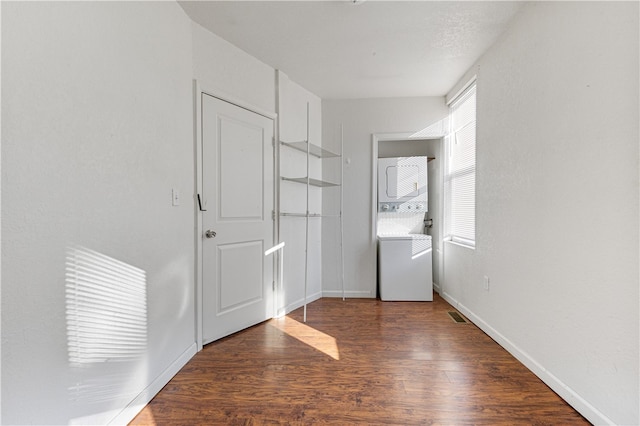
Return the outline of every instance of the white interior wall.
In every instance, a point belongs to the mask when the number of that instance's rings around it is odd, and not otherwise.
[[[196,78],[202,88],[269,112],[275,112],[275,70],[191,22],[176,3],[3,3],[2,26],[2,159],[2,266],[4,281],[2,308],[2,372],[3,424],[46,424],[127,422],[195,352],[193,194],[194,187],[193,92],[192,78]],[[126,362],[96,363],[79,368],[70,365],[67,352],[65,277],[69,249],[81,246],[146,271],[147,351]],[[172,206],[171,189],[180,194],[180,206]]]
[[[2,354],[2,341],[1,312],[0,314],[0,424],[2,419],[2,364],[1,360]],[[2,137],[0,137],[0,187],[1,189],[2,173],[1,159],[2,157],[2,151],[1,147],[2,143]],[[2,282],[2,269],[0,265],[0,308],[2,298],[1,294]],[[2,72],[0,65],[0,100],[2,95],[2,80],[1,76]],[[2,214],[1,201],[2,197],[0,195],[0,224],[2,223]],[[2,133],[2,115],[0,111],[0,136]],[[2,21],[2,5],[0,1],[0,24]],[[0,242],[2,241],[2,230],[0,225]],[[0,243],[0,259],[2,258],[2,246]],[[0,57],[1,55],[2,48],[0,45]],[[0,64],[2,62],[0,58]],[[1,110],[1,104],[0,107]]]
[[[189,21],[176,3],[58,3],[15,2],[2,4],[2,272],[3,276],[2,313],[2,424],[26,424],[108,423],[138,396],[153,388],[159,378],[170,374],[194,353],[193,226],[193,171],[191,35]],[[70,362],[67,343],[73,331],[68,328],[69,303],[65,288],[70,282],[73,250],[97,252],[104,257],[94,265],[89,278],[105,289],[100,276],[119,282],[120,267],[108,266],[109,258],[144,271],[146,298],[146,350],[119,362],[116,358],[79,364]],[[172,206],[172,187],[181,195],[180,206]]]
[[[378,142],[378,158],[400,157],[423,156],[429,156],[429,150],[428,141],[424,140],[384,140]]]
[[[278,71],[278,90],[279,140],[286,142],[297,142],[306,140],[308,135],[311,144],[322,146],[321,107],[320,98],[293,82],[283,73]],[[289,312],[304,304],[306,218],[285,216],[280,218],[280,241],[285,243],[285,253],[282,302],[278,307],[281,312]],[[322,218],[309,218],[309,236],[307,282],[307,303],[317,299],[322,296],[321,241]],[[306,213],[307,185],[286,181],[280,181],[280,207],[282,212],[293,213]],[[307,169],[306,153],[284,146],[280,146],[280,172],[283,177],[306,177]],[[309,187],[309,212],[314,213],[322,213],[322,189],[315,187]],[[309,173],[312,178],[322,179],[322,160],[312,156],[309,160]],[[307,131],[307,102],[309,106],[309,128]]]
[[[526,5],[511,27],[455,87],[452,94],[472,75],[477,73],[477,237],[476,251],[449,244],[445,245],[444,293],[492,337],[512,352],[593,423],[639,424],[639,258],[638,157],[639,52],[638,3],[578,2],[545,2]],[[490,278],[490,291],[483,290],[483,275]]]
[[[338,144],[341,124],[344,138],[344,187],[343,223],[344,233],[344,272],[346,293],[347,297],[376,297],[376,246],[372,239],[371,207],[372,161],[372,135],[379,133],[413,133],[432,126],[439,129],[448,112],[443,97],[418,97],[412,98],[367,99],[351,100],[322,100],[323,135],[327,136],[328,147],[333,150]],[[327,296],[336,296],[341,294],[339,273],[340,269],[335,260],[335,253],[339,252],[337,221],[326,220],[323,227],[323,293]],[[336,211],[336,199],[326,197],[323,207],[328,211]]]
[[[274,113],[276,108],[275,70],[262,62],[239,49],[225,40],[205,29],[198,24],[192,22],[193,78],[197,79],[201,90],[205,90],[219,96],[248,105],[259,110]]]

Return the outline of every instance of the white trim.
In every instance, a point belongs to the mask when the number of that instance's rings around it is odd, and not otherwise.
[[[506,337],[492,327],[480,317],[474,313],[468,308],[444,291],[441,295],[444,299],[501,346],[511,354],[546,384],[555,392],[589,421],[594,424],[598,424],[615,425],[615,423],[587,401],[527,353]]]
[[[460,247],[472,250],[475,250],[475,245],[476,244],[472,245],[469,243],[465,243],[461,241],[455,240],[449,238],[443,239],[443,243],[455,245]]]
[[[276,117],[274,120],[274,137],[273,142],[274,164],[273,168],[274,174],[274,194],[273,213],[274,217],[273,228],[273,240],[275,245],[281,243],[281,212],[280,208],[281,186],[281,160],[280,128],[281,124],[280,97],[281,72],[276,69],[275,78],[275,105]],[[281,316],[280,312],[284,310],[280,305],[281,296],[284,296],[284,249],[278,252],[274,259],[274,280],[279,283],[274,294],[274,315],[277,319]]]
[[[370,290],[356,291],[358,290],[346,290],[344,293],[347,298],[375,298],[375,297]],[[322,292],[322,297],[333,298],[342,298],[343,294],[342,290],[326,290]]]
[[[476,83],[477,79],[477,75],[473,75],[455,94],[447,99],[446,100],[446,106],[449,106],[463,95],[472,85]]]
[[[370,244],[375,248],[377,233],[377,194],[378,190],[377,185],[377,176],[378,172],[377,167],[378,163],[379,143],[382,136],[373,133],[372,138],[372,146],[371,171],[372,169],[371,178],[371,208],[370,206],[371,215]],[[374,266],[375,264],[377,270],[377,261],[374,261]]]
[[[225,92],[221,90],[212,90],[202,89],[202,93],[203,93],[239,107],[263,116],[267,118],[271,119],[275,121],[277,117],[276,113],[272,111],[265,110],[250,103],[244,101]]]
[[[446,160],[445,155],[445,136],[440,138],[440,159],[435,161],[439,161],[440,180],[439,184],[440,184],[439,216],[440,220],[439,228],[439,232],[436,250],[438,253],[438,260],[439,282],[437,286],[434,282],[434,290],[436,287],[439,294],[444,290],[445,284],[445,269],[444,265],[445,253],[444,234],[445,236],[444,217],[445,213],[444,196],[445,164]]]
[[[445,136],[445,134],[426,137],[422,136],[413,136],[420,132],[419,131],[415,132],[410,132],[388,133],[376,133],[372,136],[376,137],[378,141],[415,140],[422,140],[439,139]]]
[[[197,352],[197,345],[194,343],[186,350],[173,362],[150,384],[119,413],[113,419],[108,422],[109,425],[127,425],[153,398],[187,363]]]
[[[404,132],[402,133],[378,133],[372,134],[371,183],[371,235],[370,246],[374,254],[374,258],[373,262],[374,268],[374,277],[377,273],[377,216],[378,210],[377,201],[377,177],[378,173],[377,166],[379,141],[390,141],[413,140],[417,141],[436,140],[440,140],[440,152],[441,188],[441,193],[444,197],[444,164],[443,159],[445,154],[444,150],[445,146],[444,141],[446,134],[427,136],[414,136],[417,132]],[[444,249],[439,252],[439,268],[441,276],[440,278],[443,282],[444,272]],[[444,223],[444,199],[440,199],[440,211],[441,219]],[[441,232],[438,238],[441,242],[444,237],[444,227],[440,226]],[[361,297],[372,297],[370,295]]]
[[[341,281],[342,297],[343,302],[346,298],[344,272],[344,221],[343,217],[344,203],[344,135],[344,127],[341,122],[340,127],[340,202],[339,220],[340,232],[340,267],[341,273],[340,277]]]
[[[279,309],[275,316],[276,318],[281,317],[288,314],[297,309],[305,306],[305,298],[301,298]],[[323,297],[322,291],[307,295],[306,302],[307,305]]]
[[[198,196],[199,194],[202,200],[202,191],[203,187],[202,176],[202,163],[203,159],[202,146],[202,124],[201,120],[202,106],[202,92],[198,81],[193,79],[194,95],[194,123],[195,129],[194,134],[195,170],[195,186],[194,203],[195,225],[194,229],[195,261],[195,291],[194,306],[196,330],[196,334],[195,339],[198,351],[202,350],[203,346],[202,303],[203,297],[202,267],[201,263],[202,257],[202,240],[201,236],[203,232],[202,225],[202,215],[200,211]]]

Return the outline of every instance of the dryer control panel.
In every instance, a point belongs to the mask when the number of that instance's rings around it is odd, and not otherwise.
[[[418,202],[389,202],[385,203],[381,202],[382,203],[378,203],[378,212],[399,212],[403,213],[410,212],[408,213],[414,212],[418,213],[427,211],[427,207],[426,203]]]

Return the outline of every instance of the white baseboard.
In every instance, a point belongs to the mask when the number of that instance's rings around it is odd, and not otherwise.
[[[195,342],[186,350],[170,365],[156,378],[131,402],[115,417],[107,424],[111,425],[127,425],[178,372],[197,352],[197,347]]]
[[[288,314],[296,309],[300,308],[300,307],[304,306],[304,300],[305,299],[301,298],[278,310],[276,317],[280,317]],[[321,298],[323,293],[318,292],[307,296],[307,304],[311,303]]]
[[[371,291],[352,291],[348,290],[344,292],[345,298],[374,298]],[[343,294],[342,290],[327,290],[322,292],[322,297],[335,298],[342,298]]]
[[[307,297],[307,304],[311,303],[323,297],[332,298],[342,298],[343,294],[341,290],[330,290],[315,293]],[[283,308],[279,309],[276,317],[281,317],[305,305],[302,298],[291,303]],[[345,291],[345,298],[372,298],[371,291]]]
[[[441,294],[441,288],[439,284],[434,281],[433,284],[433,290],[439,294]]]
[[[445,292],[440,293],[443,298],[501,346],[515,357],[570,405],[590,422],[599,425],[615,425],[615,423],[583,398],[567,385],[549,371],[528,354],[462,304]]]

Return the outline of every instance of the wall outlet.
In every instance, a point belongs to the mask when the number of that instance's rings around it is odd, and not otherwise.
[[[485,291],[489,291],[490,287],[490,281],[488,276],[484,276],[483,283],[484,289]]]

